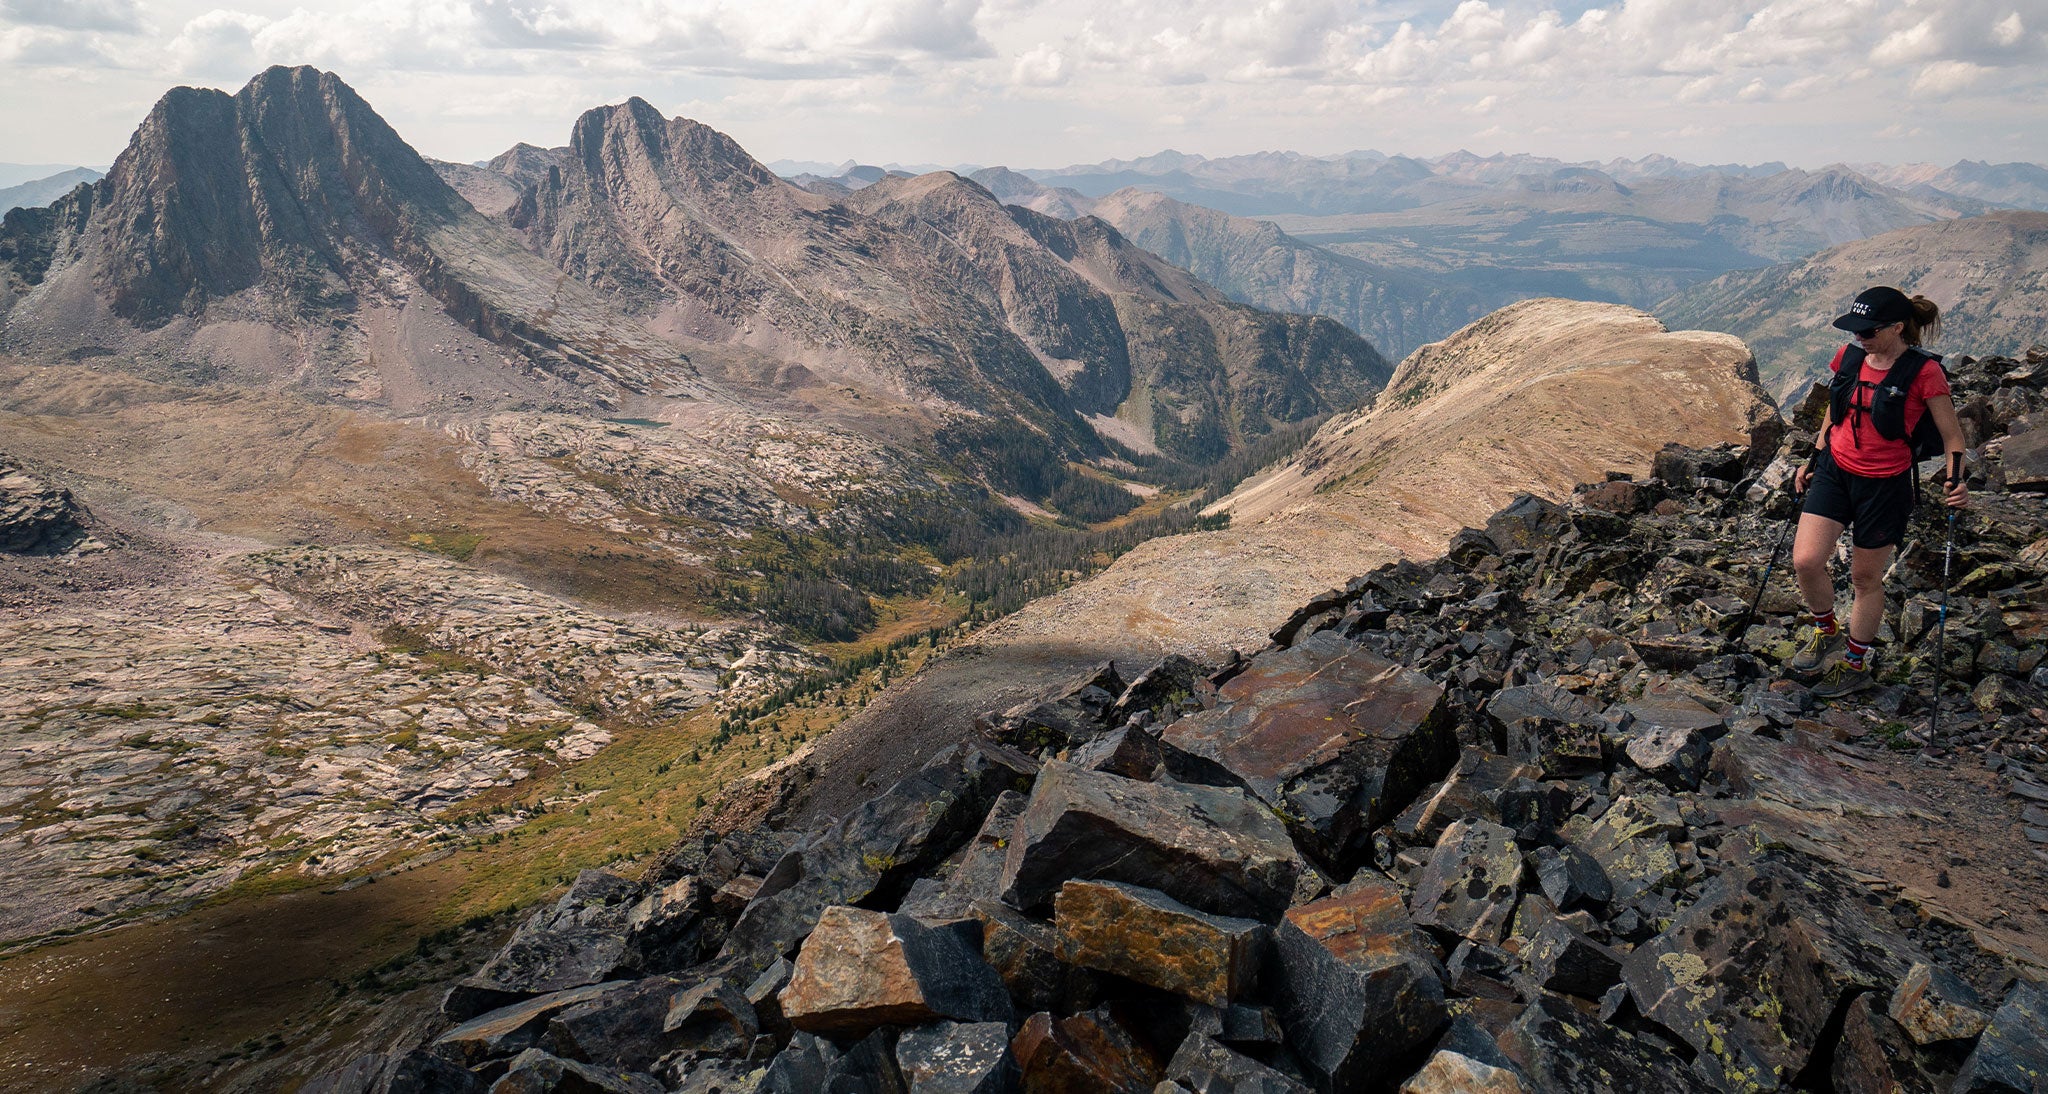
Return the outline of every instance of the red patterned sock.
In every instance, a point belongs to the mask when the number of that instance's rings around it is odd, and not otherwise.
[[[1870,645],[1859,642],[1851,635],[1847,641],[1846,652],[1843,659],[1851,668],[1859,670],[1864,668],[1866,657],[1870,649]]]
[[[1814,624],[1821,634],[1831,636],[1837,633],[1838,627],[1835,612],[1831,610],[1827,612],[1815,614],[1813,618]]]

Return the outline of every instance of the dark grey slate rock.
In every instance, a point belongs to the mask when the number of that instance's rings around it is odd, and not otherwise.
[[[1155,888],[1197,909],[1223,915],[1269,919],[1287,906],[1304,865],[1279,818],[1237,789],[1144,783],[1048,761],[1016,828],[1005,863],[1003,901],[1027,910],[1045,907],[1067,879],[1112,880]]]
[[[1197,1032],[1190,1032],[1167,1064],[1165,1078],[1196,1094],[1312,1094],[1312,1088]]]
[[[584,870],[557,903],[531,916],[474,979],[507,990],[537,994],[558,991],[610,979],[630,965],[625,927],[641,894],[639,885],[600,871]]]
[[[1650,1038],[1604,1024],[1558,996],[1546,995],[1532,1002],[1499,1039],[1502,1052],[1528,1080],[1529,1090],[1581,1094],[1690,1094],[1718,1089],[1695,1075],[1680,1056]]]
[[[1003,866],[1010,838],[1029,799],[1026,795],[1007,789],[1000,794],[976,834],[941,868],[941,876],[919,877],[898,909],[901,913],[935,921],[971,917],[974,901],[1000,898]]]
[[[1351,882],[1328,897],[1289,910],[1275,930],[1275,981],[1270,988],[1288,1034],[1289,1045],[1305,1064],[1333,1089],[1355,1089],[1393,1058],[1425,1045],[1446,1020],[1441,969],[1410,919],[1398,889],[1388,880],[1369,878]]]
[[[1006,1022],[940,1023],[903,1032],[896,1043],[896,1062],[912,1094],[1012,1094],[1018,1089],[1019,1075],[1010,1051],[1011,1030]]]
[[[1598,862],[1589,854],[1569,844],[1559,846],[1540,846],[1531,853],[1530,859],[1538,887],[1555,906],[1566,911],[1582,908],[1599,909],[1613,898],[1612,886]]]
[[[1331,633],[1309,636],[1288,650],[1260,655],[1218,691],[1217,705],[1168,725],[1160,736],[1169,771],[1182,780],[1242,786],[1285,818],[1294,837],[1330,874],[1346,876],[1368,857],[1371,830],[1391,820],[1457,762],[1457,742],[1441,684]]]
[[[822,832],[806,839],[778,862],[727,937],[722,953],[760,969],[792,951],[811,930],[825,906],[877,903],[894,908],[916,878],[940,863],[981,825],[998,794],[1026,776],[998,753],[966,744],[948,750]]]
[[[1597,1001],[1620,980],[1623,955],[1560,920],[1550,919],[1541,923],[1523,942],[1521,954],[1531,980],[1543,989]]]
[[[1523,864],[1521,851],[1514,842],[1514,832],[1504,826],[1483,821],[1456,821],[1445,830],[1417,881],[1411,901],[1415,922],[1485,943],[1497,943],[1506,930],[1518,895]]]
[[[432,1044],[434,1054],[466,1067],[491,1059],[509,1057],[538,1044],[550,1019],[561,1011],[631,988],[633,981],[618,981],[580,987],[524,1000],[478,1016],[442,1033]]]
[[[558,1013],[551,1018],[538,1046],[560,1057],[631,1071],[645,1071],[678,1046],[678,1036],[663,1029],[665,1021],[678,996],[692,986],[668,975],[645,978]]]
[[[667,1094],[664,1085],[649,1075],[596,1067],[579,1061],[564,1060],[539,1049],[529,1049],[514,1059],[505,1073],[490,1089],[492,1094]]]
[[[2012,988],[1964,1064],[1953,1089],[1956,1094],[2006,1094],[2011,1091],[2038,1094],[2048,1089],[2048,987],[2024,982]]]
[[[1125,725],[1073,750],[1068,761],[1075,766],[1141,780],[1149,779],[1162,761],[1163,756],[1158,737],[1149,731]]]

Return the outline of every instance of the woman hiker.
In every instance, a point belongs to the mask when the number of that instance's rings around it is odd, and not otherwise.
[[[1833,325],[1851,333],[1856,344],[1839,349],[1830,367],[1835,375],[1830,408],[1819,429],[1814,459],[1795,473],[1794,488],[1805,496],[1793,548],[1793,564],[1800,591],[1815,628],[1809,641],[1789,662],[1792,672],[1804,675],[1827,669],[1812,691],[1823,699],[1847,695],[1871,686],[1871,651],[1884,613],[1883,577],[1916,501],[1910,438],[1924,417],[1931,414],[1945,451],[1945,504],[1966,507],[1969,493],[1961,473],[1964,436],[1953,405],[1949,383],[1938,359],[1916,348],[1939,332],[1939,310],[1932,301],[1887,286],[1865,290]],[[1829,561],[1844,528],[1852,529],[1851,578],[1855,596],[1846,620],[1838,619]]]

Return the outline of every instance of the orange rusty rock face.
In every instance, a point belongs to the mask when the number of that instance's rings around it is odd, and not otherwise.
[[[1103,1012],[1091,1012],[1055,1021],[1049,1013],[1032,1014],[1012,1042],[1012,1054],[1020,1068],[1024,1094],[1149,1094],[1163,1076],[1163,1064],[1119,1023]]]
[[[926,1004],[921,987],[905,959],[901,941],[896,938],[884,913],[846,907],[828,908],[798,955],[791,981],[778,996],[786,1018],[798,1029],[830,1036],[858,1036],[882,1025],[917,1025],[940,1017]]]
[[[1326,949],[1341,962],[1354,968],[1369,969],[1387,966],[1412,956],[1418,950],[1407,908],[1398,890],[1390,883],[1372,882],[1364,884],[1354,883],[1354,888],[1290,910],[1286,915],[1287,920]]]
[[[1061,957],[1068,962],[1113,973],[1165,990],[1218,1006],[1225,1005],[1250,986],[1266,931],[1258,921],[1207,915],[1150,889],[1113,883],[1067,881],[1055,901]]]

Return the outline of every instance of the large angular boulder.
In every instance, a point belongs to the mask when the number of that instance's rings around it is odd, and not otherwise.
[[[1459,821],[1446,828],[1417,881],[1411,904],[1416,922],[1488,944],[1499,942],[1513,914],[1523,867],[1523,857],[1509,828],[1482,820]]]
[[[917,878],[898,910],[927,920],[938,921],[971,917],[974,902],[1000,898],[1001,878],[1009,840],[1029,798],[1013,790],[1002,791],[975,836],[942,866],[935,875]]]
[[[1113,880],[1155,888],[1195,908],[1221,915],[1268,919],[1287,906],[1304,865],[1279,818],[1238,789],[1145,783],[1049,761],[1043,768],[1009,846],[1003,874],[1003,901],[1025,910],[1044,907],[1069,879]]]
[[[913,1094],[1014,1094],[1019,1082],[1016,1064],[1010,1052],[1011,1029],[1006,1022],[964,1023],[939,1023],[903,1032],[896,1045],[896,1062]]]
[[[609,979],[629,966],[626,925],[641,897],[639,885],[596,869],[580,872],[568,891],[552,905],[529,917],[475,977],[481,983],[501,990],[538,994],[556,992]]]
[[[1253,985],[1268,932],[1265,925],[1255,920],[1219,916],[1198,911],[1156,890],[1114,882],[1068,881],[1062,887],[1054,905],[1061,957],[1069,963],[1108,972],[1182,996],[1220,1006],[1237,999]]]
[[[572,989],[523,1000],[467,1020],[444,1032],[433,1042],[431,1048],[435,1055],[466,1067],[492,1059],[512,1056],[538,1044],[550,1021],[557,1013],[632,987],[632,981],[615,981]]]
[[[1394,830],[1404,841],[1433,846],[1452,821],[1478,819],[1499,822],[1501,818],[1497,792],[1516,780],[1540,776],[1540,767],[1507,756],[1475,748],[1465,748],[1455,766],[1436,791],[1413,802],[1393,823]]]
[[[1070,1012],[1088,1009],[1100,1001],[1098,973],[1066,963],[1060,956],[1059,934],[1052,925],[1030,917],[998,901],[977,901],[971,908],[973,917],[983,926],[983,958],[997,971],[1019,1009]]]
[[[505,1074],[490,1087],[492,1094],[665,1094],[666,1089],[663,1084],[649,1075],[598,1067],[577,1061],[560,1059],[539,1049],[530,1049],[513,1059]]]
[[[1603,761],[1602,736],[1611,723],[1601,712],[1575,694],[1553,684],[1543,683],[1501,689],[1487,701],[1484,712],[1494,735],[1495,748],[1510,757],[1537,765],[1545,777],[1578,775],[1599,770]]]
[[[1735,863],[1710,882],[1699,900],[1675,916],[1669,929],[1635,948],[1623,963],[1625,983],[1642,1013],[1674,1033],[1699,1052],[1695,1062],[1702,1076],[1720,1088],[1774,1089],[1803,1072],[1838,1009],[1856,992],[1887,990],[1923,959],[1916,948],[1870,915],[1863,888],[1823,862],[1773,849],[1749,864]]]
[[[1242,786],[1287,818],[1296,838],[1338,876],[1346,876],[1365,856],[1371,830],[1391,820],[1456,763],[1457,745],[1442,685],[1328,632],[1310,636],[1289,650],[1261,655],[1219,690],[1217,706],[1173,722],[1160,735],[1168,767],[1178,778]]]
[[[1953,973],[1932,964],[1918,963],[1911,968],[1904,980],[1893,993],[1887,1013],[1917,1044],[1927,1045],[1939,1042],[1975,1038],[1985,1029],[1989,1019],[1975,990]]]
[[[1198,1032],[1190,1032],[1165,1067],[1167,1080],[1194,1094],[1312,1094],[1311,1088],[1289,1076],[1235,1051]]]
[[[721,953],[759,969],[792,951],[809,932],[826,906],[879,903],[894,908],[916,878],[939,864],[979,828],[999,793],[1026,776],[1006,756],[972,745],[951,748],[836,823],[801,842],[778,862],[729,933]]]
[[[965,929],[976,924],[931,927],[912,917],[845,907],[827,908],[797,957],[792,978],[778,996],[783,1015],[796,1029],[843,1039],[859,1037],[883,1026],[919,1025],[940,1020],[975,1022],[1008,1020],[1011,1003],[1000,977],[983,959]]]
[[[1417,931],[1397,888],[1388,878],[1358,878],[1327,897],[1289,910],[1275,930],[1275,968],[1271,990],[1292,1049],[1331,1089],[1357,1089],[1399,1078],[1385,1069],[1426,1042],[1446,1020],[1444,985],[1437,960]]]
[[[1490,1065],[1446,1048],[1432,1054],[1422,1069],[1401,1085],[1400,1094],[1522,1094],[1524,1088],[1518,1076],[1511,1069]]]
[[[1994,1015],[1963,1066],[1953,1089],[1956,1094],[2002,1094],[2013,1091],[2039,1092],[2048,1089],[2048,986],[2023,982],[2015,986]]]
[[[1898,1094],[1931,1094],[1948,1089],[1919,1066],[1917,1049],[1907,1033],[1885,1015],[1882,1001],[1876,993],[1863,993],[1852,1000],[1844,1014],[1842,1032],[1834,1046],[1829,1072],[1835,1090],[1845,1092],[1882,1091]]]
[[[1624,797],[1617,800],[1595,820],[1583,814],[1574,816],[1559,830],[1564,839],[1597,862],[1612,888],[1612,900],[1625,904],[1678,878],[1682,868],[1671,839],[1685,830],[1675,804],[1667,797]]]
[[[1530,1090],[1577,1094],[1703,1094],[1707,1091],[1736,1089],[1710,1086],[1695,1075],[1680,1056],[1652,1039],[1605,1023],[1559,996],[1545,995],[1533,1001],[1500,1037],[1500,1049],[1529,1081]]]
[[[1128,1026],[1108,1009],[1100,1009],[1061,1019],[1044,1012],[1031,1015],[1011,1042],[1011,1051],[1020,1068],[1024,1094],[1150,1094],[1163,1077],[1163,1064]]]
[[[890,1031],[878,1030],[843,1052],[829,1040],[806,1033],[797,1033],[786,1048],[774,1057],[751,1094],[908,1094],[908,1087],[891,1050],[894,1039]],[[727,1094],[722,1090],[706,1094]]]
[[[645,1071],[680,1045],[678,1033],[664,1027],[678,997],[692,986],[673,977],[657,976],[634,981],[621,988],[560,1011],[552,1017],[538,1046],[557,1056],[630,1071]]]

